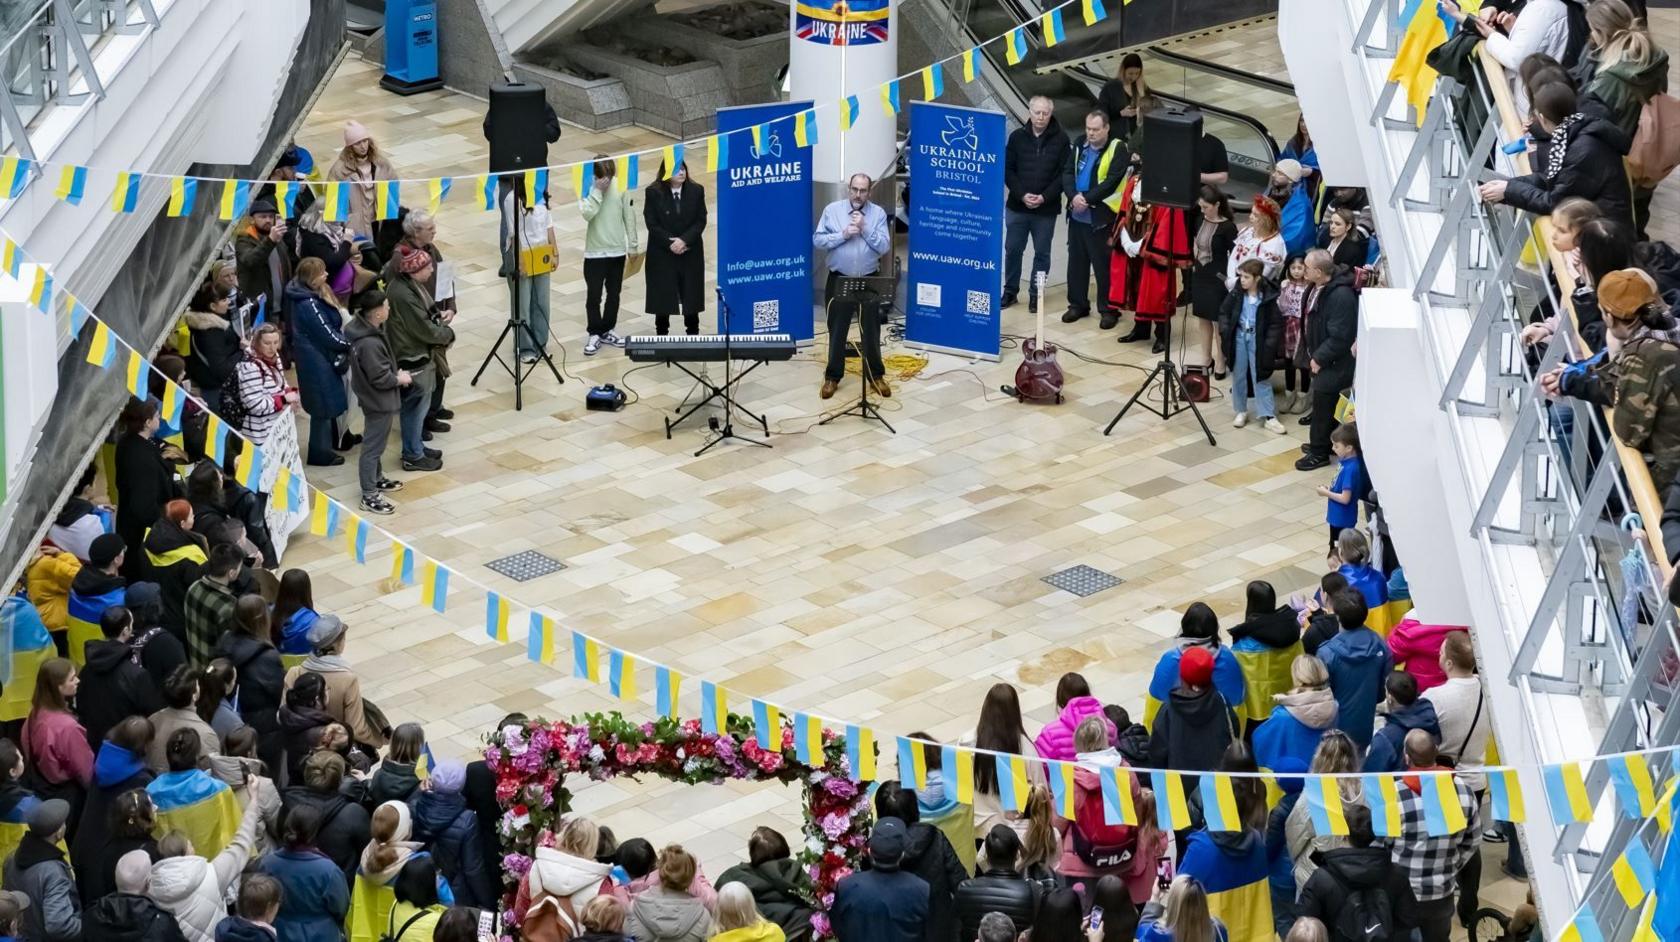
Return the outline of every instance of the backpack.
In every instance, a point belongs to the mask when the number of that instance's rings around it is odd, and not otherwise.
[[[219,392],[219,400],[216,404],[216,412],[225,425],[232,427],[242,426],[249,413],[242,400],[239,390],[239,371],[237,366],[225,379]]]
[[[1631,147],[1626,159],[1630,177],[1635,185],[1645,188],[1653,188],[1670,174],[1680,163],[1680,100],[1668,94],[1656,94],[1642,107]]]
[[[1070,833],[1076,855],[1087,865],[1098,870],[1114,870],[1129,865],[1136,850],[1137,833],[1133,826],[1108,824],[1105,819],[1100,796],[1090,796],[1082,790],[1075,801],[1075,818]]]
[[[1393,905],[1388,893],[1380,887],[1367,887],[1356,889],[1350,887],[1333,871],[1325,870],[1347,893],[1347,898],[1336,920],[1333,934],[1334,938],[1351,942],[1391,942],[1393,923]]]
[[[546,894],[533,898],[519,926],[520,937],[528,942],[568,942],[580,933],[580,925],[569,899]]]

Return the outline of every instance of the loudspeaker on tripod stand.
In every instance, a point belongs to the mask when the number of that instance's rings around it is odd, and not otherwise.
[[[1142,199],[1149,203],[1185,209],[1195,208],[1200,185],[1198,154],[1203,134],[1203,115],[1197,110],[1158,108],[1143,114],[1141,155],[1142,161]]]
[[[489,145],[489,170],[494,173],[540,168],[546,164],[548,108],[542,87],[534,84],[499,82],[490,86],[488,98],[489,104],[483,130]]]

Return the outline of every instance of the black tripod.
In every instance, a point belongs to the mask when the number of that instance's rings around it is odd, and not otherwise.
[[[881,377],[871,377],[867,359],[862,350],[862,332],[867,329],[863,321],[863,310],[872,305],[878,311],[889,313],[895,291],[895,280],[893,276],[864,276],[860,277],[841,277],[837,280],[834,298],[829,302],[842,301],[857,304],[856,318],[861,336],[859,341],[861,392],[859,400],[845,409],[821,420],[818,424],[825,425],[840,417],[855,416],[880,422],[893,435],[896,431],[869,399],[871,381]],[[878,320],[885,320],[877,314]]]
[[[721,397],[724,403],[724,413],[721,426],[715,416],[709,418],[709,425],[714,434],[694,455],[698,457],[727,438],[766,448],[772,447],[768,442],[737,434],[733,430],[732,417],[735,401],[727,392],[735,382],[756,367],[757,363],[738,376],[732,378],[732,337],[729,308],[722,289],[717,287],[716,292],[719,307],[718,322],[722,330],[724,342],[724,361],[725,381],[721,387],[713,386],[705,380],[697,378],[702,384],[710,387],[710,394],[700,405],[714,398]],[[767,423],[764,417],[755,415],[748,411],[749,416],[758,420],[767,433]],[[666,431],[669,438],[670,424]],[[701,406],[697,405],[690,414]]]
[[[1215,437],[1185,387],[1182,376],[1172,357],[1171,338],[1172,318],[1162,323],[1163,357],[1140,387],[1124,405],[1105,428],[1103,434],[1108,436],[1131,407],[1142,400],[1143,408],[1166,420],[1187,409],[1194,415],[1210,445],[1216,445]],[[1158,408],[1146,396],[1146,392],[1159,381],[1162,399]]]
[[[514,381],[516,411],[522,410],[522,388],[524,380],[536,367],[536,363],[523,364],[518,357],[517,333],[522,331],[558,383],[564,385],[564,379],[546,349],[545,338],[538,337],[527,319],[521,316],[524,307],[521,303],[521,278],[518,273],[519,260],[529,246],[516,245],[512,266],[507,276],[510,295],[510,310],[506,324],[469,383],[475,387],[493,359],[498,362]],[[500,346],[511,335],[515,336],[514,351],[511,363],[500,356]],[[520,242],[523,228],[517,206],[511,235],[516,243]],[[500,185],[518,187],[503,180]]]

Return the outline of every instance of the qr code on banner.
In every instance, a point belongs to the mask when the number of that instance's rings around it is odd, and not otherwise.
[[[774,330],[779,328],[779,300],[756,301],[753,304],[753,327],[754,331],[767,330]]]
[[[986,292],[969,290],[966,296],[966,313],[977,315],[989,315],[991,311],[991,296]]]

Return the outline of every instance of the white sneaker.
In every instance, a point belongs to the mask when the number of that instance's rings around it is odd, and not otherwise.
[[[1267,417],[1263,423],[1263,428],[1268,431],[1277,434],[1285,434],[1287,430],[1285,426],[1275,417]]]
[[[590,334],[583,349],[584,356],[592,356],[596,355],[600,348],[602,343],[602,338],[598,335]]]
[[[626,344],[626,340],[612,331],[609,331],[601,336],[602,343],[610,346],[623,348]]]
[[[1249,416],[1247,412],[1243,412],[1236,415],[1232,423],[1232,427],[1238,429],[1245,427],[1248,424]]]

